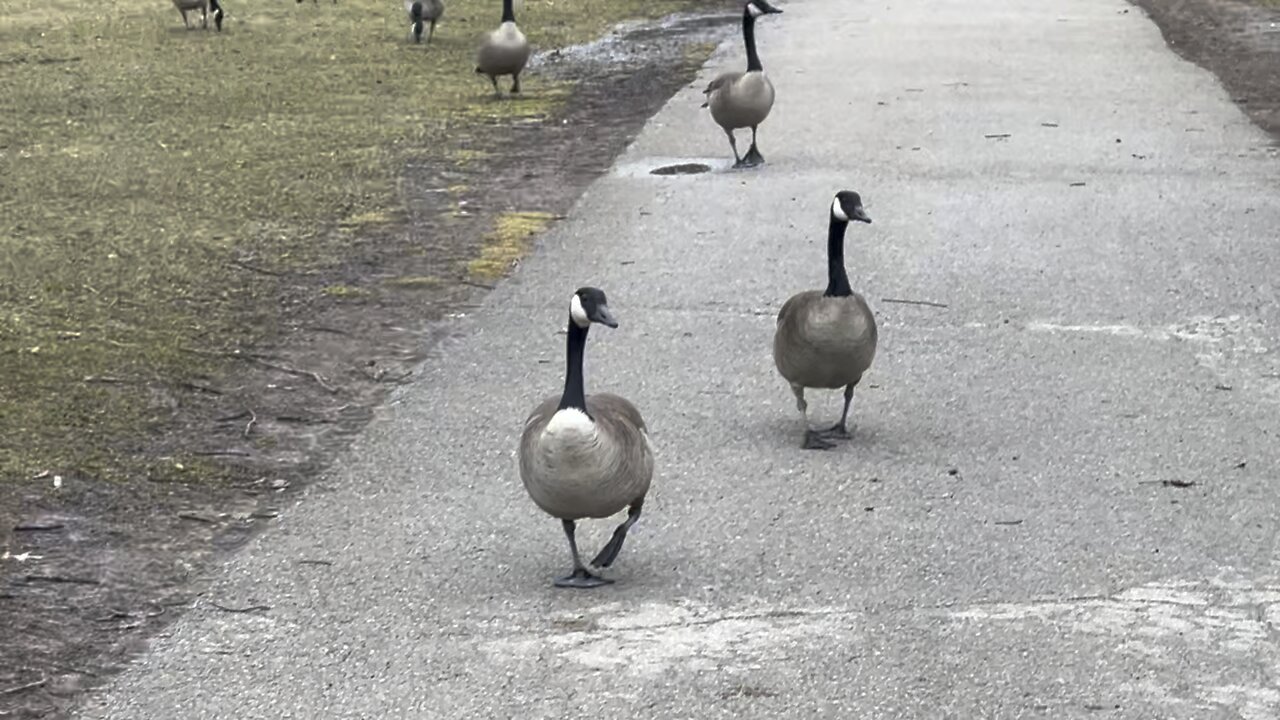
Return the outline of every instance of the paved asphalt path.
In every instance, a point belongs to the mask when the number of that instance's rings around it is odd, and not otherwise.
[[[208,598],[84,710],[84,718],[961,718],[1268,718],[1280,716],[1280,559],[1277,546],[1280,373],[1277,302],[1280,159],[1209,74],[1170,53],[1152,23],[1120,0],[796,0],[758,25],[762,56],[779,100],[760,137],[768,165],[755,173],[724,170],[727,142],[698,105],[710,74],[743,64],[739,39],[726,43],[696,84],[679,93],[483,308],[450,324],[450,338],[337,467],[225,569]],[[516,442],[529,408],[562,385],[563,329],[571,290],[586,283],[605,288],[621,327],[593,331],[587,349],[587,389],[622,392],[644,410],[660,453],[653,494],[605,589],[582,593],[549,586],[569,561],[560,528],[527,500],[513,465]],[[791,292],[823,285],[826,212],[834,191],[858,189],[875,224],[850,228],[849,272],[879,312],[881,352],[855,399],[857,438],[832,452],[801,451],[799,416],[769,357],[775,311]],[[711,158],[715,171],[691,177],[651,176],[654,166]],[[839,393],[816,394],[815,422],[836,419]],[[583,545],[597,549],[613,521],[592,524]],[[237,615],[207,604],[271,607]],[[928,300],[947,307],[895,304],[885,298]]]

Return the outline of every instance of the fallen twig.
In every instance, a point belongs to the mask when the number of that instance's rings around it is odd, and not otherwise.
[[[242,437],[248,438],[253,428],[257,421],[256,413],[251,409],[248,411],[250,418],[246,424],[242,432]]]
[[[930,301],[892,298],[882,298],[881,301],[887,303],[914,305],[943,308],[949,308],[947,304]]]
[[[212,518],[204,514],[194,511],[184,511],[178,513],[177,517],[181,519],[196,521],[208,524],[218,524],[218,518]]]
[[[310,378],[318,384],[322,388],[331,393],[337,393],[337,389],[329,384],[320,374],[313,371],[302,370],[285,365],[274,363],[252,356],[241,356],[250,361],[269,368],[297,376]]]
[[[1163,480],[1149,480],[1139,481],[1139,484],[1148,484],[1153,485],[1158,484],[1164,487],[1187,488],[1196,486],[1198,484],[1195,480],[1168,479]]]
[[[192,453],[194,456],[209,457],[229,456],[234,457],[248,457],[252,454],[246,451],[232,450],[212,450],[210,451],[196,451]]]
[[[466,286],[489,290],[493,290],[497,286],[493,285],[466,280],[458,280],[459,283]]]
[[[91,578],[69,577],[68,576],[52,575],[29,574],[25,576],[25,582],[43,582],[65,584],[99,585],[101,581]]]
[[[94,376],[90,375],[83,378],[83,382],[87,383],[110,384],[132,384],[137,381],[128,380],[109,376]]]
[[[253,272],[278,277],[285,276],[287,273],[254,266],[239,260],[231,260],[227,263],[232,266],[247,270]]]
[[[263,604],[255,605],[239,608],[224,606],[216,602],[211,601],[210,604],[214,607],[222,611],[241,614],[253,612],[270,610],[271,606]]]
[[[985,134],[983,138],[990,139],[1003,139],[1011,137],[1011,133],[993,133],[991,134]]]
[[[302,559],[297,562],[300,564],[311,565],[330,566],[334,565],[333,561],[321,559]]]
[[[38,532],[55,531],[63,529],[64,524],[56,522],[40,522],[19,523],[13,527],[14,531],[19,532]]]
[[[46,684],[47,679],[42,678],[40,680],[11,688],[0,690],[0,696],[9,695],[40,687]]]
[[[183,348],[185,351],[201,355],[238,359],[297,376],[311,379],[328,392],[337,394],[338,390],[328,383],[326,379],[317,372],[299,369],[286,365],[269,361],[262,356],[242,352],[238,350],[232,351],[210,351],[191,348]]]
[[[223,395],[222,391],[215,388],[188,381],[178,382],[178,386],[184,388],[208,394],[217,395]]]

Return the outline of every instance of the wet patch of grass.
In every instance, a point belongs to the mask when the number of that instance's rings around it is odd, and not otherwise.
[[[176,451],[156,457],[157,440],[193,381],[208,385],[235,368],[215,351],[270,340],[283,323],[282,286],[342,264],[353,239],[406,222],[395,188],[405,163],[421,157],[471,162],[479,152],[465,145],[471,129],[551,115],[568,94],[567,86],[525,79],[525,99],[494,101],[488,81],[472,72],[477,36],[497,24],[500,2],[452,0],[431,46],[407,43],[408,24],[396,3],[368,0],[316,4],[225,2],[224,32],[184,29],[178,12],[165,0],[6,0],[0,19],[0,210],[0,478],[24,477],[46,469],[110,478],[139,472],[160,479],[217,476],[214,466]],[[519,11],[520,23],[536,46],[546,48],[587,40],[624,17],[657,16],[692,5],[682,0],[526,0]],[[503,215],[473,273],[499,276],[540,225],[532,214]],[[347,285],[300,285],[307,293],[342,300],[359,299]]]

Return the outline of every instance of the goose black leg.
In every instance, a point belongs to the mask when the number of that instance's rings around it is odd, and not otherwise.
[[[628,531],[633,524],[639,519],[643,504],[644,498],[642,497],[630,505],[627,519],[616,528],[610,540],[593,560],[591,564],[596,567],[608,567],[614,562],[620,551]]]
[[[574,566],[573,572],[569,575],[555,580],[553,584],[557,587],[585,589],[597,587],[612,583],[613,581],[596,575],[590,572],[582,563],[576,543],[576,526],[574,520],[562,520],[563,528],[570,545]]]
[[[745,167],[754,167],[764,163],[764,159],[758,149],[756,141],[756,126],[752,126],[752,143],[746,155],[740,163]]]
[[[855,386],[851,384],[845,387],[844,396],[844,405],[840,422],[822,432],[823,434],[832,437],[843,439],[847,439],[852,437],[847,428],[847,419]]]
[[[491,74],[489,77],[493,86],[495,96],[501,97],[501,92],[497,82],[497,77]]]
[[[512,94],[520,94],[520,89],[519,74],[517,73],[513,75],[513,82],[511,90]]]
[[[428,44],[430,44],[434,35],[434,31],[436,27],[437,21],[433,19],[430,24],[427,41]]]
[[[725,132],[728,137],[731,147],[735,157],[735,163],[734,167],[740,167],[743,165],[743,161],[736,147],[736,141],[732,129],[725,129]]]
[[[806,430],[804,440],[801,445],[802,449],[826,450],[834,447],[834,443],[826,439],[823,432],[814,430],[809,427],[807,412],[807,402],[804,397],[804,386],[792,384],[792,388],[797,400],[797,409],[802,413],[802,423]]]

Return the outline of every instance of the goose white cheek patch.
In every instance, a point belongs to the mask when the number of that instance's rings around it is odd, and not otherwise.
[[[571,317],[575,323],[580,327],[586,327],[590,324],[590,320],[582,304],[579,296],[576,293],[571,300]]]
[[[850,218],[843,210],[839,199],[838,198],[833,201],[831,213],[839,220],[843,222],[848,222]]]

